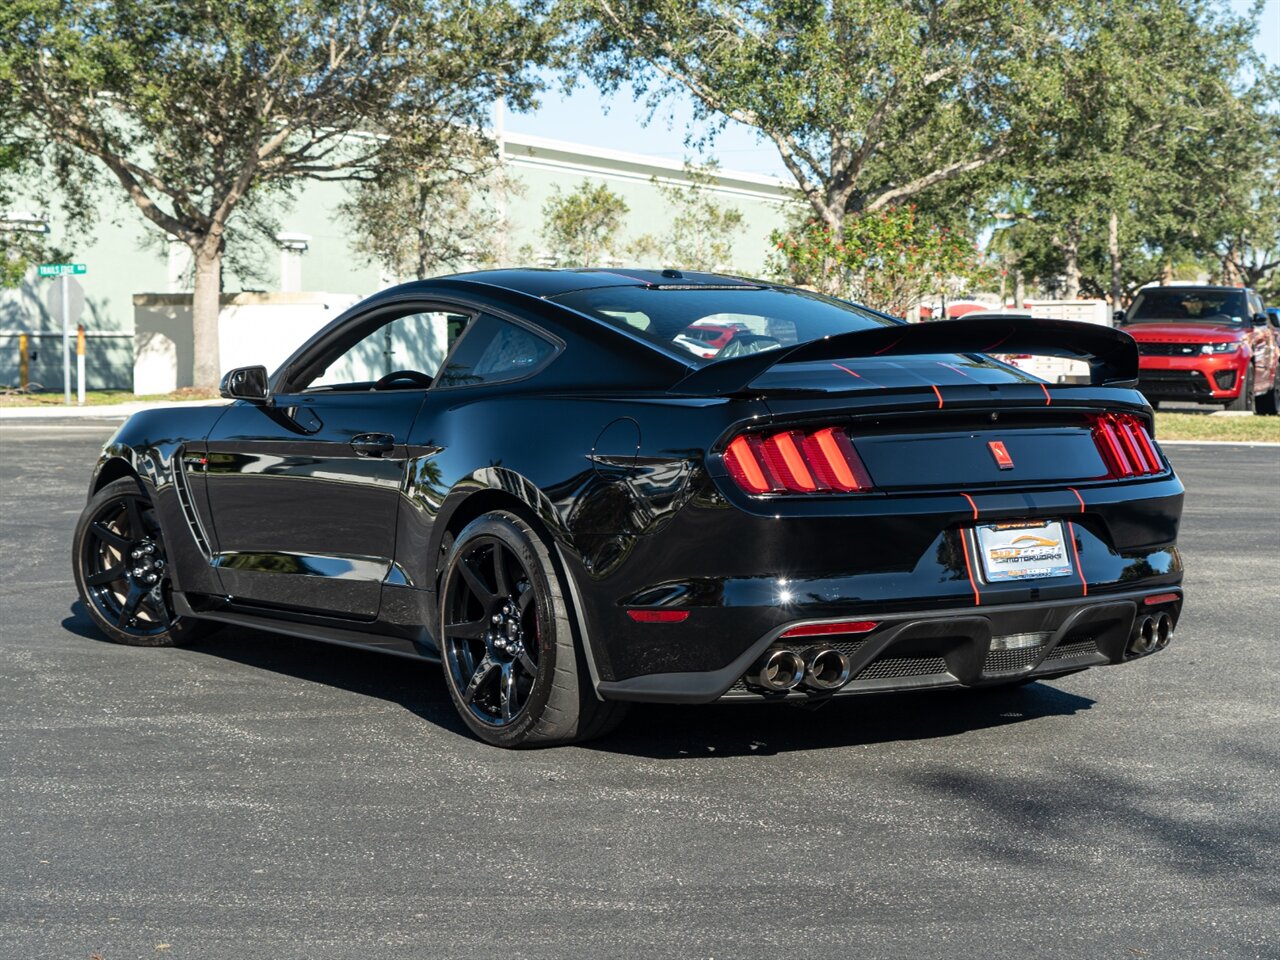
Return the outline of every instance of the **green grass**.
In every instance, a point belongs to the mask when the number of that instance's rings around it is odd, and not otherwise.
[[[1157,412],[1155,425],[1157,438],[1161,440],[1206,440],[1280,443],[1280,416],[1219,416],[1191,413]]]
[[[138,395],[131,392],[118,390],[86,391],[85,406],[92,406],[139,402],[175,402],[215,398],[217,394],[211,391],[198,391],[191,388],[185,388],[170,394]],[[13,390],[0,391],[0,407],[27,407],[60,406],[64,404],[64,394],[60,391],[25,392]],[[77,404],[77,396],[73,390],[72,397],[73,406]]]

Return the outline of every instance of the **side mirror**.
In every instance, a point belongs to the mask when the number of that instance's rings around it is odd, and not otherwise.
[[[244,400],[256,403],[265,403],[268,398],[268,375],[265,367],[260,365],[233,368],[221,379],[220,394],[223,398]]]
[[[1253,325],[1258,326],[1264,326],[1269,322],[1266,313],[1258,313],[1253,315]]]
[[[1125,323],[1126,314],[1124,310],[1116,310],[1113,314],[1113,319],[1116,324],[1121,325]]]

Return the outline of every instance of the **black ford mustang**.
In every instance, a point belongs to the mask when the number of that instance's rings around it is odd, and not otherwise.
[[[667,271],[504,270],[399,285],[360,303],[320,332],[269,377],[263,367],[238,368],[223,380],[229,405],[147,411],[131,418],[104,447],[75,536],[74,571],[86,608],[111,639],[146,646],[185,641],[209,620],[443,661],[450,694],[471,730],[503,747],[565,742],[605,733],[630,701],[707,702],[722,699],[804,701],[875,691],[1008,684],[1137,659],[1167,645],[1180,613],[1182,568],[1176,542],[1184,489],[1151,437],[1151,410],[1134,388],[1138,353],[1127,334],[1088,324],[995,318],[911,325],[843,301],[738,278]],[[1091,385],[1052,386],[989,357],[989,352],[1055,354],[1089,361]]]

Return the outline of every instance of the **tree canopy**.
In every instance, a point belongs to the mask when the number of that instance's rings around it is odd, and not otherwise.
[[[1276,270],[1278,241],[1274,215],[1277,144],[1277,80],[1253,48],[1259,5],[1242,13],[1221,0],[742,0],[568,0],[576,18],[584,71],[607,92],[629,84],[654,107],[668,97],[692,97],[697,121],[711,123],[711,136],[729,120],[745,124],[774,146],[816,220],[837,240],[846,219],[916,202],[921,222],[976,232],[996,228],[1005,268],[1053,283],[1058,294],[1122,295],[1189,258],[1230,281],[1260,282]]]
[[[546,49],[541,23],[517,0],[376,0],[370,4],[332,0],[225,0],[187,3],[141,0],[70,4],[57,0],[9,0],[0,7],[0,99],[15,106],[20,127],[54,163],[61,156],[92,159],[91,174],[106,174],[153,226],[191,247],[195,268],[196,385],[214,386],[218,372],[216,317],[228,224],[249,195],[283,195],[301,179],[375,180],[387,174],[389,158],[442,154],[458,129],[480,131],[493,98],[501,92],[517,108],[528,105],[537,85],[525,71]]]
[[[621,240],[623,220],[629,210],[626,201],[603,184],[594,184],[586,180],[568,194],[555,188],[543,207],[543,237],[547,252],[557,267],[591,267],[606,266],[624,249]]]
[[[1033,146],[1062,87],[1065,66],[1078,53],[1070,38],[1080,30],[1081,3],[1056,0],[961,0],[902,3],[897,0],[787,0],[580,0],[578,8],[588,72],[608,90],[626,81],[658,98],[674,93],[691,94],[701,119],[734,120],[754,128],[774,146],[818,218],[837,228],[845,215],[906,202],[932,187],[975,172]]]

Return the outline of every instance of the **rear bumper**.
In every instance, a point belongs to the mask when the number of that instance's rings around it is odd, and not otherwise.
[[[1147,398],[1199,400],[1207,402],[1228,401],[1238,398],[1250,360],[1242,354],[1220,356],[1172,357],[1144,356],[1140,358],[1139,389]]]
[[[780,635],[796,623],[789,623],[769,631],[725,667],[712,671],[655,674],[598,683],[598,692],[604,699],[677,703],[703,703],[719,700],[810,700],[815,698],[880,692],[994,685],[1028,678],[1052,676],[1139,658],[1126,651],[1139,616],[1168,613],[1176,626],[1182,604],[1182,590],[1163,587],[1098,598],[1019,603],[1001,607],[939,610],[924,613],[858,614],[879,624],[868,634],[828,637],[821,640],[779,641]],[[783,694],[764,694],[752,689],[743,676],[767,649],[784,645],[802,651],[817,646],[836,646],[850,658],[853,678],[836,693],[812,694],[799,689]],[[1019,637],[1024,645],[1011,649],[992,649],[993,638]],[[1145,599],[1163,594],[1177,595],[1158,604],[1147,604]]]

